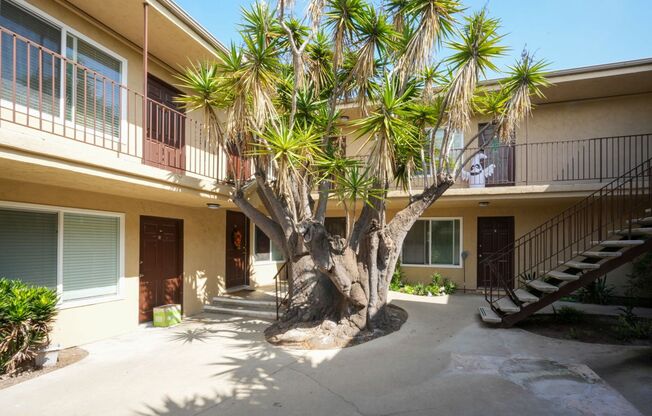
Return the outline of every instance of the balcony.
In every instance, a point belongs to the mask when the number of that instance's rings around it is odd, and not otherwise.
[[[199,117],[194,119],[185,114],[182,109],[174,109],[144,96],[117,81],[63,56],[9,30],[0,27],[0,93],[0,118],[5,126],[18,134],[5,134],[1,143],[33,152],[51,154],[60,158],[71,158],[54,152],[55,146],[70,148],[67,154],[82,162],[117,169],[120,160],[162,169],[170,175],[178,174],[204,181],[222,182],[225,178],[225,160],[216,144],[210,140]],[[47,137],[42,134],[32,141],[33,130],[52,135]],[[22,137],[22,141],[15,139],[22,131]]]

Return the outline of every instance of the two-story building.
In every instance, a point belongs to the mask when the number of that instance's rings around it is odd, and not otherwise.
[[[190,62],[214,58],[220,43],[170,0],[131,1],[127,0],[0,0],[0,277],[17,278],[56,289],[61,299],[53,340],[67,347],[129,331],[150,320],[154,305],[181,303],[185,315],[199,314],[214,296],[234,287],[269,285],[284,260],[268,239],[230,203],[225,158],[208,139],[199,114],[188,114],[173,101],[181,93],[174,75]],[[553,72],[549,77],[552,83],[532,115],[521,125],[512,144],[493,143],[489,130],[479,141],[488,157],[482,166],[496,165],[484,188],[471,188],[462,181],[444,194],[414,227],[405,242],[401,264],[408,280],[425,281],[436,271],[465,289],[482,287],[486,271],[477,269],[478,262],[652,155],[652,59]],[[327,225],[335,231],[342,227],[343,210],[334,199],[329,205]],[[475,117],[469,130],[455,135],[459,148],[488,121]],[[389,202],[389,216],[406,204],[407,193],[393,189]],[[347,155],[363,157],[365,150],[345,128]],[[351,120],[361,116],[355,106],[345,107],[342,113]]]

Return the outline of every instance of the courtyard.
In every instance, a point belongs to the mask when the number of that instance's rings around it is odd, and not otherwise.
[[[518,329],[496,329],[485,326],[473,311],[485,301],[478,295],[457,295],[437,297],[420,297],[392,292],[392,303],[405,309],[410,316],[401,330],[363,345],[337,350],[308,351],[284,349],[272,346],[264,340],[263,331],[270,322],[216,314],[204,314],[188,319],[181,325],[167,329],[143,326],[131,333],[82,346],[90,356],[72,365],[0,391],[3,416],[48,414],[57,415],[303,415],[466,415],[652,415],[652,350],[648,347],[597,345],[547,338]]]

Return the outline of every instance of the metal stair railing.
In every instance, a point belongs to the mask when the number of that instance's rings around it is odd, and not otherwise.
[[[496,313],[501,314],[496,306],[496,302],[507,295],[517,306],[521,304],[514,292],[516,288],[523,288],[527,280],[543,277],[545,273],[558,268],[578,255],[597,245],[595,242],[602,241],[618,232],[624,233],[626,238],[631,238],[633,220],[646,216],[646,209],[652,208],[652,158],[650,158],[574,205],[524,235],[511,244],[479,262],[478,269],[486,266],[490,280],[485,283],[484,291],[485,299]]]
[[[288,281],[287,272],[285,275],[285,279],[283,279],[281,273],[287,268],[288,261],[286,261],[277,272],[274,277],[275,285],[276,316],[277,321],[280,317],[280,310],[282,306],[287,300],[289,295],[288,285]]]

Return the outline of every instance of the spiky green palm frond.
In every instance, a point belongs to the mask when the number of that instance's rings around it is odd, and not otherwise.
[[[320,94],[324,92],[325,94],[329,92],[332,86],[333,78],[333,69],[332,62],[333,58],[332,45],[327,35],[323,32],[318,32],[311,43],[307,47],[306,53],[307,59],[308,73],[317,93]]]
[[[368,162],[372,174],[382,183],[386,181],[391,181],[397,159],[397,150],[413,149],[416,153],[419,147],[418,129],[409,119],[410,103],[416,96],[415,83],[408,83],[407,87],[402,89],[397,78],[386,75],[379,94],[375,99],[379,106],[367,116],[352,123],[356,130],[359,137],[367,136],[362,148],[372,145]]]
[[[473,100],[480,75],[484,75],[488,69],[497,70],[492,60],[503,54],[507,49],[499,44],[503,37],[498,34],[500,20],[488,17],[485,8],[466,18],[464,27],[460,34],[460,40],[448,43],[455,52],[447,60],[455,74],[446,97],[448,108],[449,128],[453,131],[461,131],[468,127],[473,108]]]
[[[345,49],[351,42],[355,28],[356,21],[364,14],[365,8],[365,2],[361,0],[327,0],[326,3],[327,10],[325,14],[325,20],[327,28],[333,33],[333,59],[334,67],[337,68],[343,63]]]
[[[398,72],[402,82],[406,80],[410,74],[421,71],[428,65],[435,46],[439,44],[452,32],[456,19],[456,15],[463,10],[461,3],[457,0],[407,0],[402,7],[403,11],[416,25],[403,53],[397,63]]]
[[[508,77],[504,80],[503,88],[508,98],[506,103],[503,117],[500,121],[499,136],[502,140],[509,140],[515,132],[521,120],[531,113],[533,107],[531,96],[543,97],[542,88],[549,86],[550,82],[545,78],[545,71],[549,64],[544,60],[535,60],[528,52],[524,51],[519,61],[513,66],[509,66]]]

